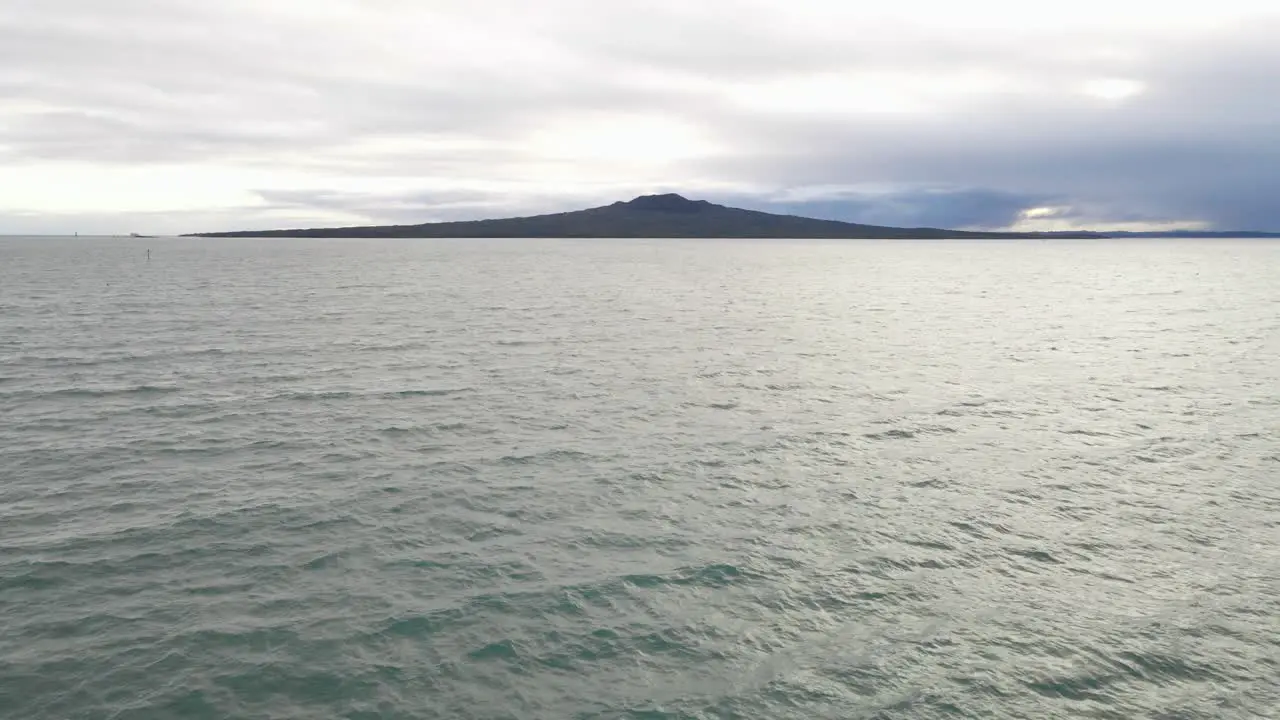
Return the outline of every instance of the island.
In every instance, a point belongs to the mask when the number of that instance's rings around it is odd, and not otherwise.
[[[996,232],[878,226],[762,212],[714,204],[704,200],[691,200],[677,194],[656,194],[583,210],[525,217],[399,225],[194,233],[187,236],[210,237],[416,238],[620,238],[831,239],[987,239],[1036,238],[1106,238],[1105,234],[1089,232]]]

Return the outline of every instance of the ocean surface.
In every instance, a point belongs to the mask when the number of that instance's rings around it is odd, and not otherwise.
[[[1261,718],[1280,712],[1280,241],[921,241],[255,240],[0,238],[0,717],[14,720],[222,718]]]

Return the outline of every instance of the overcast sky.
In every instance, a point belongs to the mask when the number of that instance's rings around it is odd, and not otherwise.
[[[1029,229],[1182,227],[1280,230],[1280,1],[1162,2],[1075,0],[1068,3],[802,0],[0,0],[0,233],[146,233],[471,219],[574,209],[668,190],[737,206],[880,224]]]

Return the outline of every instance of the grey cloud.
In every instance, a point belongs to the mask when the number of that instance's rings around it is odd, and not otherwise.
[[[557,52],[555,63],[442,65],[426,25],[419,52],[390,55],[383,39],[317,16],[279,15],[272,5],[131,0],[8,0],[0,10],[0,99],[25,105],[21,112],[0,108],[0,157],[3,161],[72,160],[111,164],[220,162],[311,170],[332,175],[491,179],[536,176],[513,144],[546,119],[594,110],[655,112],[686,120],[721,142],[726,152],[676,167],[668,190],[731,181],[761,188],[758,194],[723,194],[709,198],[767,209],[884,224],[996,227],[1010,224],[1028,207],[1055,203],[1077,222],[1201,220],[1220,228],[1280,229],[1280,98],[1273,90],[1280,26],[1268,21],[1180,38],[1064,36],[1057,45],[1009,36],[967,37],[910,27],[832,26],[817,34],[786,26],[776,4],[550,1],[536,13],[525,3],[501,0],[477,20],[509,33],[519,31]],[[1052,85],[1080,77],[1130,76],[1150,84],[1147,93],[1109,107],[1058,94],[993,96],[960,110],[930,115],[841,117],[742,109],[720,97],[718,87],[867,67],[926,73],[1017,68]],[[260,191],[268,208],[230,208],[188,218],[206,230],[205,220],[264,227],[338,211],[375,222],[408,222],[566,209],[608,198],[546,192],[449,198],[428,193],[393,195]],[[473,147],[356,154],[360,140],[397,136],[465,135],[487,141]],[[803,202],[783,199],[785,189],[896,183],[893,193],[853,193]],[[370,13],[422,10],[422,4],[384,1],[349,5]],[[1134,58],[1109,58],[1081,52],[1095,46],[1132,47]]]
[[[233,207],[197,211],[112,213],[106,212],[78,212],[55,215],[28,213],[0,212],[0,228],[4,228],[4,234],[25,235],[62,235],[77,232],[83,235],[126,235],[133,232],[156,235],[176,235],[206,229],[224,229],[228,227],[306,227],[332,223],[332,218],[321,213],[301,211],[286,212],[250,207]]]
[[[1050,196],[1023,194],[976,188],[932,188],[924,187],[872,192],[851,190],[832,193],[825,197],[798,200],[774,197],[744,196],[728,196],[723,199],[728,203],[761,210],[867,224],[914,227],[993,228],[1007,227],[1017,222],[1022,212],[1028,209],[1052,204],[1061,200]]]
[[[1272,199],[1280,194],[1280,110],[1267,69],[1280,67],[1280,51],[1269,40],[1280,28],[1273,24],[1186,44],[1165,46],[1144,81],[1151,83],[1151,92],[1111,107],[1061,103],[994,102],[963,117],[923,117],[855,122],[774,116],[733,123],[741,146],[759,149],[719,160],[715,172],[762,182],[769,180],[786,186],[887,182],[954,185],[996,189],[1015,194],[1044,195],[1076,208],[1071,216],[1089,224],[1133,218],[1155,221],[1200,220],[1222,229],[1280,228],[1280,207]]]
[[[74,23],[25,24],[0,16],[0,95],[39,105],[13,117],[0,127],[0,137],[14,158],[93,161],[107,163],[237,161],[273,164],[279,154],[306,153],[316,166],[359,173],[439,171],[439,158],[425,158],[422,167],[412,167],[414,157],[398,158],[392,166],[373,158],[339,158],[332,156],[357,140],[400,134],[468,134],[497,139],[517,137],[547,115],[603,109],[621,111],[674,104],[688,93],[664,88],[639,89],[617,84],[584,63],[581,74],[547,79],[530,72],[475,70],[464,73],[419,72],[420,68],[398,67],[384,75],[334,64],[325,45],[334,38],[306,39],[285,35],[286,28],[245,33],[248,17],[213,12],[172,14],[173,4],[133,1],[115,9],[135,23],[120,35],[99,5],[82,4],[83,11],[96,10]],[[494,160],[480,155],[472,160],[480,164]],[[373,47],[365,38],[359,49]]]
[[[331,190],[256,190],[256,194],[273,210],[291,210],[305,212],[321,210],[345,213],[369,223],[386,224],[412,224],[425,222],[475,218],[487,214],[497,218],[506,214],[513,208],[503,206],[492,194],[473,191],[448,191],[381,193],[360,193]]]

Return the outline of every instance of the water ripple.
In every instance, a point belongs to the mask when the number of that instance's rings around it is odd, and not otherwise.
[[[1276,243],[1108,243],[948,243],[455,241],[169,241],[148,266],[130,242],[0,239],[0,716],[17,718],[320,717],[370,718],[1264,717],[1280,704],[1278,424]]]

